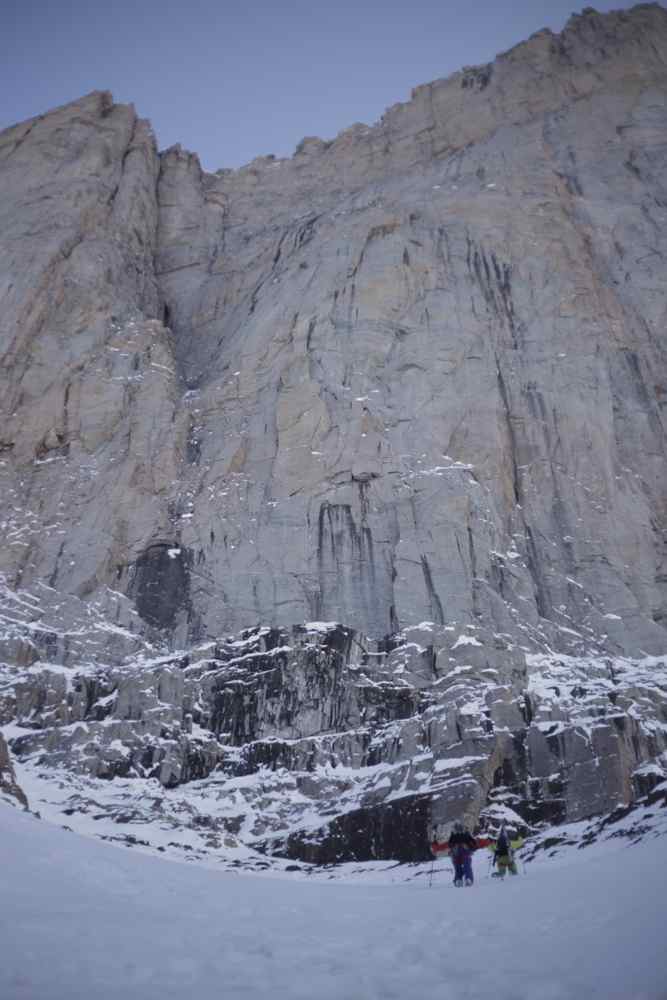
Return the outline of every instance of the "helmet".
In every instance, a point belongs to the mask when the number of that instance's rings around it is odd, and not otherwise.
[[[464,827],[462,822],[458,820],[454,822],[453,827],[454,832],[460,833],[464,832]]]

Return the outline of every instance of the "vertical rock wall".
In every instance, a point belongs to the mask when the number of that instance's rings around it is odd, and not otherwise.
[[[7,131],[0,138],[1,192],[2,490],[8,501],[0,560],[10,586],[46,584],[89,601],[104,600],[109,588],[132,597],[143,621],[178,645],[252,623],[287,624],[315,618],[340,620],[377,637],[422,620],[480,622],[519,637],[523,628],[540,629],[550,642],[580,641],[611,650],[656,651],[664,646],[665,570],[664,320],[666,14],[658,5],[641,5],[628,13],[574,16],[561,35],[541,32],[488,64],[421,87],[372,127],[355,125],[330,142],[306,138],[289,161],[263,157],[239,170],[204,175],[195,156],[175,147],[158,157],[148,124],[100,92]]]
[[[196,156],[176,146],[159,155],[148,124],[101,92],[0,133],[0,723],[13,725],[11,747],[52,814],[93,814],[118,829],[160,818],[160,830],[186,828],[204,852],[234,843],[305,860],[423,856],[428,832],[458,816],[492,825],[510,815],[526,824],[579,819],[629,803],[665,778],[664,660],[665,632],[667,318],[667,12],[651,4],[602,16],[587,8],[558,35],[543,31],[488,64],[418,88],[372,127],[354,125],[329,142],[306,137],[289,160],[261,157],[239,170],[204,174]]]

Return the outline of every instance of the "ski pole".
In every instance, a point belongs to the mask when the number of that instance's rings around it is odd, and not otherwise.
[[[432,887],[433,874],[434,868],[435,857],[433,857],[430,871],[429,882],[429,888]]]

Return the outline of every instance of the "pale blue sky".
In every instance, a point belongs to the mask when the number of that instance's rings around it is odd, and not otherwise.
[[[161,149],[178,141],[199,154],[206,169],[240,165],[261,154],[290,155],[303,135],[329,137],[356,121],[375,122],[389,105],[408,98],[412,86],[446,75],[466,64],[485,62],[542,27],[560,30],[574,8],[573,0],[379,0],[254,0],[190,0],[178,3],[163,0],[0,0],[0,129],[97,89],[110,89],[118,101],[133,102],[141,115],[152,120]],[[600,2],[594,5],[601,12],[623,4]]]

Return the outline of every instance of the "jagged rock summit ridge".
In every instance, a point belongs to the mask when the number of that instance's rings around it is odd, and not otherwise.
[[[667,157],[667,11],[645,3],[627,12],[577,14],[560,35],[542,31],[490,63],[417,88],[373,126],[352,126],[329,143],[308,137],[289,160],[260,157],[239,170],[204,173],[196,156],[176,146],[159,154],[149,123],[101,91],[0,133],[0,444],[3,712],[18,758],[103,778],[159,781],[169,789],[222,772],[225,809],[267,769],[279,776],[272,822],[235,810],[219,820],[231,837],[252,825],[254,842],[308,854],[304,808],[295,819],[292,780],[315,810],[314,830],[340,806],[336,842],[350,844],[344,815],[377,806],[369,851],[390,851],[404,804],[416,829],[463,811],[477,819],[495,789],[525,817],[574,819],[630,800],[658,780],[665,743],[663,664],[666,619],[665,496]],[[328,773],[325,759],[349,770],[347,798]],[[605,759],[605,793],[592,781]]]

